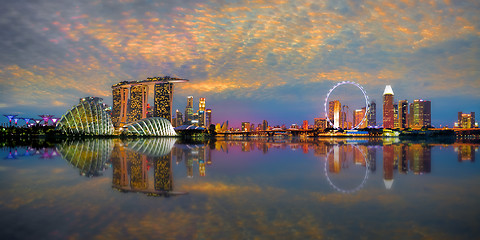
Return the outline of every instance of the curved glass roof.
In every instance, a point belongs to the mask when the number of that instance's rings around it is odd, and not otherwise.
[[[159,117],[154,117],[148,118],[143,119],[130,123],[123,126],[124,132],[126,131],[128,134],[140,136],[177,136],[176,132],[170,122],[166,119]]]
[[[111,119],[110,115],[105,111],[103,104],[96,102],[86,101],[82,101],[77,105],[75,106],[64,115],[57,124],[57,129],[61,130],[67,134],[77,134],[100,135],[113,135],[114,129]]]

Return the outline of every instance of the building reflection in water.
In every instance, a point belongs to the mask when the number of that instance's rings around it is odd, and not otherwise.
[[[345,193],[357,191],[364,186],[369,174],[376,171],[378,153],[383,153],[383,182],[386,189],[391,189],[394,184],[395,174],[405,175],[410,174],[419,175],[431,173],[432,148],[441,144],[423,143],[401,143],[389,141],[383,143],[373,143],[369,141],[342,141],[338,140],[326,141],[296,141],[264,139],[259,139],[247,141],[211,141],[206,143],[186,144],[176,144],[176,138],[145,138],[125,141],[118,139],[93,139],[78,141],[67,141],[57,146],[58,152],[66,161],[79,170],[82,176],[92,177],[99,176],[111,165],[113,169],[113,175],[112,184],[114,188],[124,192],[139,192],[157,196],[165,196],[185,194],[185,192],[175,191],[172,165],[185,164],[186,177],[191,178],[195,176],[205,177],[208,173],[208,167],[216,163],[212,159],[212,151],[220,151],[228,153],[230,148],[245,152],[256,151],[266,154],[272,149],[289,149],[305,154],[311,154],[325,161],[325,173],[330,184],[337,190]],[[357,187],[345,190],[337,187],[331,181],[328,174],[337,176],[336,181],[343,181],[341,173],[351,167],[365,169],[365,174],[360,184],[355,183]],[[479,147],[475,144],[461,143],[455,143],[454,148],[458,155],[458,162],[474,161]],[[25,155],[54,156],[57,152],[53,150],[39,148],[37,149],[27,149]],[[10,150],[12,157],[17,157],[16,151]]]
[[[391,189],[394,181],[394,171],[396,168],[400,174],[407,174],[410,170],[414,175],[419,175],[431,172],[431,150],[432,146],[428,144],[388,144],[383,146],[383,154],[384,182],[386,189]]]
[[[188,178],[194,178],[194,170],[196,164],[198,167],[198,174],[202,177],[206,176],[206,166],[212,165],[212,148],[215,148],[215,145],[205,144],[184,144],[180,145],[177,145],[172,152],[177,164],[178,164],[184,161],[186,167],[187,173]]]
[[[73,166],[79,170],[81,176],[94,177],[103,175],[103,173],[108,167],[113,147],[113,139],[86,139],[79,141],[67,141],[57,145],[57,150],[62,157]]]
[[[114,188],[123,192],[139,192],[154,196],[160,196],[183,195],[187,192],[174,191],[172,164],[172,149],[176,140],[175,138],[147,138],[123,142],[116,140],[112,155],[113,175],[112,184]],[[153,184],[150,182],[149,171],[153,166]]]
[[[325,175],[327,180],[332,187],[336,190],[343,193],[352,193],[357,191],[361,189],[365,184],[368,178],[368,173],[370,170],[368,156],[368,150],[367,146],[363,145],[347,144],[337,144],[332,146],[328,146],[329,150],[326,156],[325,167]],[[343,171],[350,169],[350,168],[355,167],[359,167],[364,169],[364,174],[360,180],[359,184],[355,183],[356,186],[347,188],[338,186],[334,183],[328,173],[334,174],[338,174]]]
[[[393,178],[394,158],[394,147],[391,145],[384,145],[383,148],[383,175],[383,179],[386,189],[391,189],[394,180]]]
[[[467,161],[474,162],[475,160],[475,152],[477,152],[479,148],[479,147],[474,145],[464,144],[465,145],[461,145],[455,146],[455,151],[457,152],[458,156],[458,162],[462,162]]]

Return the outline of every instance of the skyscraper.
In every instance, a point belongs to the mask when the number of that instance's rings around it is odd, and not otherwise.
[[[475,112],[471,112],[470,114],[465,114],[461,112],[458,112],[458,120],[457,124],[459,128],[472,128],[476,127],[475,122]]]
[[[399,128],[400,128],[399,118],[398,109],[398,104],[394,104],[393,107],[394,124],[394,128],[398,129]]]
[[[176,125],[177,127],[183,125],[183,121],[184,122],[182,113],[177,109],[176,112]]]
[[[144,85],[136,85],[131,87],[130,91],[131,101],[130,109],[130,113],[128,121],[131,122],[146,118],[147,113],[148,93],[148,86]]]
[[[304,130],[308,130],[308,120],[304,120],[302,125],[302,129]]]
[[[164,77],[153,77],[138,81],[122,81],[112,86],[113,105],[112,108],[112,116],[115,127],[120,127],[127,123],[149,117],[162,117],[172,122],[172,117],[173,85],[173,83],[182,83],[190,81],[186,79],[173,78],[166,76]],[[151,110],[148,109],[148,104],[149,86],[154,85],[154,105],[153,114],[151,114]],[[129,99],[128,92],[130,89],[130,97]]]
[[[314,118],[314,129],[318,130],[322,130],[326,128],[327,128],[327,122],[325,118]]]
[[[199,98],[199,111],[205,111],[205,98]]]
[[[193,96],[188,96],[187,99],[187,105],[185,109],[185,120],[186,124],[191,124],[191,122],[193,119]]]
[[[394,101],[394,94],[392,89],[390,85],[386,85],[386,87],[383,94],[383,128],[393,128],[394,126],[394,109],[393,105]]]
[[[212,110],[210,109],[206,109],[205,116],[205,120],[207,128],[208,127],[212,124]]]
[[[330,121],[330,122],[334,125],[330,127],[338,128],[340,127],[341,119],[340,120],[341,109],[341,105],[339,101],[338,100],[334,100],[334,101],[329,102],[329,110],[328,117]]]
[[[114,88],[112,91],[113,100],[112,113],[112,122],[115,127],[119,127],[124,124],[127,123],[128,97],[128,88],[124,88],[118,87],[120,88]]]
[[[248,122],[242,122],[242,127],[241,131],[246,132],[250,131],[250,123]]]
[[[173,87],[173,83],[166,82],[164,83],[159,83],[155,84],[154,89],[154,112],[153,116],[156,117],[161,117],[166,119],[172,122],[172,111],[173,91],[174,91]]]
[[[369,104],[369,109],[367,115],[367,126],[370,127],[375,127],[377,125],[376,122],[376,103],[373,101],[372,100]]]
[[[408,121],[407,123],[408,117],[408,101],[406,100],[400,100],[398,103],[398,114],[399,128],[407,128],[408,126]]]
[[[357,128],[363,128],[367,127],[367,120],[365,120],[360,126],[359,124],[363,119],[365,115],[366,108],[364,107],[365,108],[355,110],[353,113],[353,127],[357,127],[355,126],[359,125]]]
[[[262,126],[262,130],[265,130],[263,131],[268,130],[268,124],[267,120],[263,120]]]
[[[414,128],[420,128],[428,126],[432,125],[431,124],[431,101],[417,100],[410,104],[409,122],[408,123],[409,127]]]
[[[198,126],[203,127],[205,126],[206,121],[205,116],[206,114],[204,110],[199,110],[197,114],[198,114]]]

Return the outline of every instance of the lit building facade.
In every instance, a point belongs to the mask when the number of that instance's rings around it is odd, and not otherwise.
[[[212,110],[210,109],[206,109],[205,114],[205,122],[207,127],[211,125],[212,123]]]
[[[376,122],[376,103],[373,101],[369,103],[369,109],[367,115],[367,126],[370,127],[376,127],[377,123]]]
[[[127,123],[128,105],[128,92],[129,92],[128,88],[124,88],[120,87],[119,88],[115,88],[112,90],[113,102],[112,110],[111,114],[112,118],[112,121],[115,127],[119,127],[124,124]]]
[[[197,114],[198,114],[198,126],[203,127],[205,126],[206,120],[205,116],[206,114],[204,110],[199,110]]]
[[[337,100],[329,102],[329,110],[328,117],[330,121],[331,122],[333,123],[333,127],[335,128],[339,128],[341,125],[341,103]]]
[[[206,102],[205,98],[199,98],[199,111],[205,111],[205,102]]]
[[[175,122],[176,120],[176,126],[180,126],[183,125],[183,121],[184,122],[182,113],[177,109],[176,112],[176,117]]]
[[[263,131],[268,130],[268,121],[267,120],[263,120],[262,127],[261,131],[262,130],[265,130]]]
[[[241,130],[245,132],[250,131],[250,123],[248,122],[242,122],[242,128]]]
[[[93,135],[113,135],[114,131],[114,127],[111,120],[111,116],[105,110],[106,105],[99,101],[80,101],[80,103],[74,107],[62,116],[62,118],[58,121],[56,129],[60,130],[66,134]]]
[[[431,124],[431,103],[430,101],[420,100],[414,100],[414,102],[410,104],[410,108],[409,119],[408,124],[410,128],[420,128],[428,126],[432,125]]]
[[[123,126],[123,130],[126,135],[145,136],[177,136],[176,132],[174,131],[173,127],[169,121],[163,118],[153,117],[152,118],[148,118],[129,123]]]
[[[363,118],[364,118],[365,114],[366,108],[361,108],[363,109],[358,109],[353,112],[353,127],[354,127],[361,123],[361,122],[363,123],[356,128],[363,128],[367,127],[367,119],[364,119],[366,120],[362,122]]]
[[[153,116],[156,117],[161,117],[166,119],[170,121],[171,123],[172,119],[172,111],[173,93],[174,89],[173,87],[173,83],[169,83],[168,82],[164,83],[159,83],[155,84],[154,91],[154,112]]]
[[[193,96],[188,96],[187,99],[187,105],[185,109],[185,121],[187,125],[191,124],[191,123],[193,119]]]
[[[398,104],[394,104],[393,106],[394,116],[394,128],[398,129],[400,127],[399,120],[398,108]]]
[[[390,85],[386,85],[386,87],[383,94],[383,128],[394,128],[394,94],[392,89]]]
[[[128,119],[129,122],[133,122],[142,119],[146,118],[147,113],[148,95],[148,86],[138,85],[136,86],[132,86],[130,90],[130,97],[131,95],[130,101],[130,113]]]
[[[304,120],[302,125],[302,129],[304,130],[308,130],[308,120]]]
[[[470,114],[462,113],[463,112],[458,112],[458,120],[457,124],[459,128],[474,128],[476,127],[475,120],[475,112],[471,112]]]
[[[407,128],[408,126],[408,101],[406,100],[400,100],[398,103],[398,116],[399,128]]]
[[[314,118],[314,129],[318,130],[322,130],[326,128],[327,128],[327,120],[324,118]]]
[[[126,81],[120,82],[112,86],[113,105],[112,108],[112,117],[115,127],[121,127],[125,124],[140,120],[149,117],[161,117],[166,119],[171,122],[172,118],[173,84],[187,82],[188,80],[166,76],[164,77],[159,77],[147,78],[146,80],[134,81]],[[154,101],[153,114],[150,113],[148,101],[150,92],[148,91],[153,84],[154,95],[153,97]]]

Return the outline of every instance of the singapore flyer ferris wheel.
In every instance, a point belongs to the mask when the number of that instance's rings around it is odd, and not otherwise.
[[[342,81],[333,86],[329,91],[325,99],[324,108],[325,112],[325,116],[328,125],[334,127],[334,128],[338,128],[340,127],[335,127],[334,123],[331,121],[335,119],[330,119],[329,116],[329,108],[328,110],[329,100],[330,94],[338,87],[342,85],[352,85],[357,87],[362,93],[364,97],[365,101],[365,111],[364,115],[362,119],[359,123],[352,127],[352,129],[356,129],[360,127],[363,123],[367,121],[367,115],[369,111],[369,106],[368,102],[369,102],[368,96],[365,91],[361,85],[355,82],[351,81]]]

